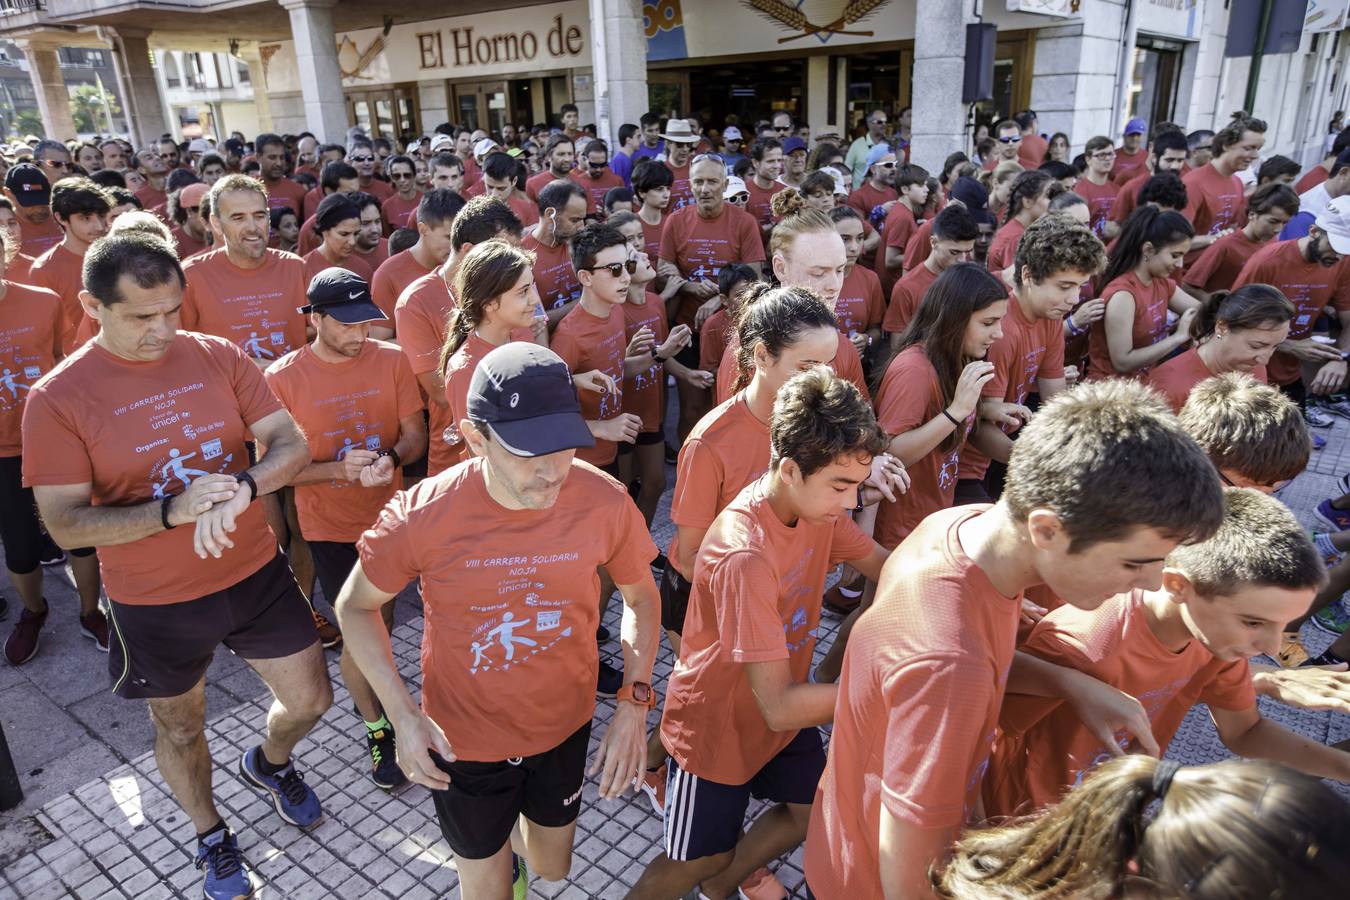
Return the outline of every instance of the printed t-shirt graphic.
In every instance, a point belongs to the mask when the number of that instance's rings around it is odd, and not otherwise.
[[[565,362],[574,374],[598,369],[615,381],[615,393],[578,390],[582,414],[586,420],[609,420],[623,413],[624,353],[627,345],[623,307],[612,307],[607,320],[597,317],[578,304],[562,319],[550,340],[550,348]],[[576,457],[597,466],[609,465],[617,456],[617,444],[613,441],[596,438],[594,447],[578,449]]]
[[[753,216],[726,203],[718,215],[709,219],[700,218],[696,207],[688,207],[668,214],[664,222],[659,259],[675,265],[686,280],[716,282],[722,267],[734,262],[750,263],[763,262],[767,257]],[[681,299],[673,325],[687,324],[693,327],[700,302],[684,295]]]
[[[297,309],[307,303],[303,260],[293,254],[268,248],[263,265],[256,269],[243,269],[231,263],[223,248],[190,259],[183,264],[187,284],[182,303],[179,326],[186,331],[197,331],[226,338],[242,348],[245,354],[266,365],[306,343],[305,318]]]
[[[521,240],[522,248],[535,254],[536,259],[533,269],[536,284],[542,303],[546,309],[557,309],[569,302],[580,298],[581,287],[571,260],[567,242],[563,241],[552,247],[543,244],[532,234],[528,234]]]
[[[6,282],[4,296],[0,300],[0,457],[22,456],[21,421],[25,402],[35,384],[55,366],[60,337],[65,320],[60,298],[47,288]]]

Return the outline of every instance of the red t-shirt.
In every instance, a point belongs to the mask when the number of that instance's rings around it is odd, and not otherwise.
[[[910,239],[905,248],[904,265],[904,272],[908,273],[925,262],[932,251],[932,228],[936,217],[934,216],[924,221]]]
[[[546,309],[556,309],[581,297],[581,286],[571,260],[567,242],[561,242],[551,248],[538,241],[534,234],[526,234],[522,241],[523,249],[534,252],[536,259],[533,269],[535,281],[542,303]]]
[[[1187,190],[1188,204],[1184,214],[1193,225],[1196,235],[1213,235],[1230,228],[1240,228],[1246,224],[1246,204],[1244,188],[1241,179],[1236,175],[1223,176],[1212,163],[1187,173],[1182,179]],[[1203,248],[1191,250],[1186,256],[1185,263],[1188,267],[1198,258]]]
[[[1329,170],[1321,164],[1317,164],[1309,169],[1299,180],[1294,188],[1295,192],[1300,195],[1326,181],[1329,177]]]
[[[722,267],[733,262],[749,263],[762,262],[766,259],[764,247],[754,217],[730,204],[724,204],[720,213],[709,220],[700,216],[697,207],[687,207],[668,214],[664,221],[659,259],[674,264],[684,278],[694,281],[708,280],[715,282]],[[692,327],[700,302],[685,296],[681,301],[673,324],[687,324]]]
[[[268,197],[268,209],[274,209],[286,207],[297,213],[303,208],[306,192],[304,186],[299,183],[288,178],[284,178],[274,181],[262,181]],[[145,190],[151,190],[148,186]]]
[[[406,200],[396,193],[383,201],[381,205],[381,213],[385,223],[385,235],[391,234],[393,230],[409,226],[410,217],[416,212],[421,200],[421,193],[417,192],[412,198]]]
[[[1139,195],[1145,183],[1152,177],[1152,173],[1145,171],[1122,184],[1110,216],[1109,220],[1119,224],[1124,222],[1137,206]]]
[[[423,405],[417,384],[405,357],[396,345],[368,339],[357,356],[335,364],[321,359],[309,344],[273,363],[266,371],[268,384],[305,434],[314,462],[340,461],[349,449],[377,450],[394,448],[400,433],[400,420],[419,412]],[[383,505],[403,486],[401,469],[395,468],[392,484],[373,488],[343,479],[299,485],[293,489],[301,531],[306,540],[352,543],[375,522]]]
[[[434,271],[412,282],[400,296],[395,306],[394,321],[401,348],[407,357],[414,376],[436,371],[446,335],[447,319],[455,304],[440,271]],[[452,418],[449,410],[435,403],[428,403],[428,475],[434,475],[454,464],[461,455],[447,440],[447,428],[457,425],[458,420]],[[457,437],[457,430],[452,430],[449,435]]]
[[[55,244],[34,262],[29,277],[32,284],[49,289],[57,294],[61,301],[64,319],[61,337],[62,354],[69,354],[76,346],[76,333],[85,314],[78,295],[83,289],[82,273],[83,257],[72,252],[62,244]]]
[[[649,563],[657,554],[642,517],[623,485],[579,460],[574,460],[555,504],[547,509],[507,510],[486,491],[481,459],[473,458],[394,496],[358,543],[364,575],[380,590],[395,594],[414,578],[419,579],[425,616],[421,658],[423,711],[443,729],[459,761],[495,762],[538,754],[555,748],[593,717],[598,659],[594,634],[600,618],[599,566],[618,584],[650,583]]]
[[[987,510],[987,506],[966,506],[936,513],[924,521],[886,562],[874,604],[860,616],[844,660],[827,764],[813,804],[804,857],[805,875],[818,898],[881,898],[879,839],[882,806],[894,817],[921,828],[957,828],[967,821],[975,806],[987,765],[1015,647],[1022,595],[1002,596],[963,548],[957,530],[963,522]]]
[[[24,481],[28,486],[91,485],[93,505],[134,506],[183,492],[196,477],[207,474],[235,475],[250,466],[244,442],[254,424],[281,408],[259,369],[233,344],[216,336],[180,331],[162,358],[146,363],[117,357],[95,342],[85,343],[39,382],[29,394],[23,422],[24,445],[42,450],[23,456]],[[161,605],[200,598],[235,584],[258,570],[277,554],[276,538],[265,521],[262,504],[253,502],[239,518],[231,537],[235,545],[218,557],[197,558],[191,525],[162,531],[133,542],[98,547],[101,573],[110,598],[129,605]]]
[[[359,248],[353,252],[352,256],[358,258],[364,262],[373,274],[389,257],[388,239],[380,238],[374,249],[362,252]]]
[[[539,222],[540,215],[537,202],[532,202],[526,197],[516,192],[508,199],[507,204],[520,220],[523,228],[528,228]]]
[[[1148,151],[1142,148],[1132,153],[1127,153],[1123,148],[1117,148],[1114,162],[1110,175],[1111,180],[1117,184],[1122,185],[1131,180],[1141,172],[1146,172],[1146,165],[1148,157]]]
[[[1014,217],[998,229],[994,236],[987,254],[987,267],[990,272],[999,275],[1012,265],[1018,244],[1025,231],[1025,226]]]
[[[26,399],[37,381],[53,369],[61,351],[61,337],[65,319],[60,298],[51,290],[38,286],[18,284],[7,280],[3,284],[4,295],[0,299],[0,457],[22,456],[21,420]]]
[[[760,227],[774,223],[775,219],[772,210],[772,198],[786,188],[781,183],[775,182],[768,188],[761,188],[752,177],[745,180],[746,187],[749,194],[749,198],[745,206],[744,211],[751,215]]]
[[[325,195],[321,186],[312,189],[305,193],[303,200],[303,210],[295,208],[292,209],[305,221],[312,219],[316,212],[318,207]]]
[[[1110,218],[1121,187],[1109,179],[1103,184],[1097,185],[1085,176],[1078,179],[1074,191],[1088,203],[1090,216],[1089,227],[1100,238],[1105,239],[1105,224]]]
[[[1009,297],[1007,314],[1002,322],[1003,337],[990,348],[986,359],[995,365],[995,375],[985,386],[981,396],[1024,405],[1029,395],[1037,390],[1038,379],[1058,379],[1064,377],[1064,331],[1062,319],[1039,319],[1033,322],[1026,316],[1014,292]],[[961,448],[957,478],[983,479],[991,461],[972,444]]]
[[[904,276],[897,281],[891,293],[891,299],[884,318],[883,328],[886,333],[902,334],[917,311],[928,288],[939,278],[925,263],[905,272]]]
[[[1023,135],[1018,154],[1018,161],[1025,169],[1037,169],[1044,163],[1048,147],[1048,141],[1038,134]]]
[[[911,481],[910,489],[892,502],[883,499],[879,504],[874,534],[878,542],[888,548],[895,548],[930,514],[953,504],[961,447],[946,452],[940,444],[921,459],[907,466]],[[936,372],[920,345],[904,349],[889,365],[878,392],[876,404],[878,425],[890,436],[913,430],[940,415],[947,404],[942,395]],[[975,424],[974,414],[963,423],[963,443]]]
[[[1060,666],[1081,671],[1138,699],[1148,716],[1157,745],[1165,750],[1191,707],[1200,702],[1233,712],[1255,708],[1256,696],[1247,659],[1225,662],[1215,657],[1197,640],[1191,640],[1179,653],[1162,644],[1150,626],[1142,590],[1115,596],[1091,612],[1063,605],[1039,622],[1019,650]],[[986,816],[997,817],[1023,814],[1053,803],[1098,765],[1115,755],[1093,736],[1063,699],[1009,693],[1004,699],[995,747],[982,789]],[[1131,737],[1116,735],[1122,750],[1137,750]]]
[[[880,327],[887,311],[880,280],[875,273],[859,265],[854,265],[844,281],[835,305],[835,311],[841,333],[848,336]]]
[[[579,169],[573,171],[569,177],[578,184],[586,191],[587,199],[587,213],[592,216],[604,211],[604,198],[608,190],[617,187],[624,187],[623,179],[607,167],[599,178],[593,178],[590,174]]]
[[[885,264],[888,248],[896,248],[903,256],[903,251],[909,241],[917,231],[918,225],[914,215],[904,203],[898,202],[890,208],[882,228],[882,238],[878,245],[874,262],[874,268],[881,281],[882,290],[888,295],[899,277],[898,271],[886,269]]]
[[[391,319],[383,326],[395,328],[394,309],[400,295],[412,282],[434,270],[423,267],[410,250],[405,250],[388,258],[374,273],[371,283],[371,295],[374,302]]]
[[[624,391],[624,355],[627,345],[625,333],[625,316],[622,307],[611,307],[609,316],[602,319],[588,311],[578,302],[560,321],[550,340],[550,348],[567,363],[572,373],[600,370],[613,379],[616,385],[615,395],[582,389],[578,392],[583,416],[589,421],[613,419],[623,413]],[[577,449],[577,457],[596,466],[606,466],[613,462],[617,454],[617,442],[597,438],[594,447]]]
[[[647,433],[661,432],[665,379],[664,364],[655,360],[650,368],[624,380],[622,411],[638,415],[642,420],[641,431]],[[625,321],[625,346],[639,329],[646,325],[651,331],[658,347],[669,335],[664,302],[657,294],[647,291],[643,305],[634,304],[630,299],[623,304],[622,309]]]
[[[41,256],[54,246],[62,242],[64,238],[64,232],[56,221],[55,216],[51,215],[41,225],[34,225],[22,216],[16,216],[20,229],[20,252],[35,259]]]
[[[680,167],[672,165],[668,160],[663,163],[671,173],[674,179],[670,189],[670,199],[666,210],[671,211],[695,205],[690,182],[690,164]]]
[[[729,341],[733,327],[725,307],[707,318],[699,332],[699,369],[710,372],[716,372]]]
[[[1145,285],[1132,271],[1115,279],[1102,290],[1101,298],[1108,303],[1115,293],[1122,292],[1130,294],[1134,301],[1134,313],[1132,329],[1132,350],[1152,346],[1167,334],[1168,302],[1176,291],[1176,283],[1169,278],[1153,277],[1151,285]],[[1111,361],[1104,318],[1092,324],[1089,336],[1089,379],[1121,377],[1139,380],[1144,378],[1148,371],[1147,367],[1127,373],[1118,372]]]
[[[381,203],[390,197],[395,195],[396,191],[388,182],[372,177],[369,181],[363,184],[359,184],[359,190],[373,196]]]
[[[646,253],[654,266],[659,259],[664,225],[668,217],[663,214],[661,223],[652,225],[643,220],[639,219],[643,230],[643,240]]]
[[[151,212],[163,220],[167,219],[165,212],[168,195],[165,190],[156,188],[148,184],[134,193],[144,209]]]
[[[859,213],[864,222],[871,222],[872,211],[878,206],[898,200],[898,193],[894,187],[886,186],[879,189],[873,186],[869,181],[865,181],[860,187],[856,187],[848,196],[847,205]]]
[[[305,262],[293,254],[269,248],[262,266],[256,269],[242,269],[229,261],[225,249],[221,248],[192,258],[183,264],[187,285],[182,302],[180,326],[185,331],[198,331],[223,337],[241,346],[246,354],[261,362],[269,363],[306,344],[306,322],[298,309],[307,304]]]
[[[1165,396],[1175,411],[1179,413],[1194,386],[1214,376],[1200,356],[1198,348],[1192,347],[1154,368],[1147,374],[1147,384],[1157,390]],[[1258,365],[1249,375],[1265,384],[1268,378],[1266,366]]]
[[[828,363],[838,376],[853,383],[870,402],[871,397],[862,368],[861,359],[855,346],[844,334],[839,333],[835,357]],[[739,368],[736,355],[739,345],[736,335],[731,333],[715,376],[715,398],[718,403],[724,402],[732,396]]]
[[[794,684],[807,683],[819,624],[822,593],[827,572],[840,561],[865,559],[872,551],[872,540],[845,514],[830,523],[785,525],[765,497],[767,475],[744,488],[711,525],[698,552],[681,642],[680,658],[669,680],[661,724],[661,741],[684,771],[726,786],[746,783],[795,738],[797,731],[774,731],[766,724],[746,674],[746,664],[787,660]]]
[[[1295,317],[1290,323],[1289,340],[1307,339],[1323,309],[1329,305],[1339,312],[1350,310],[1350,270],[1344,260],[1329,268],[1306,260],[1296,240],[1273,242],[1259,249],[1243,267],[1233,285],[1234,290],[1246,284],[1263,283],[1276,286],[1295,307]],[[1301,379],[1300,362],[1293,356],[1277,351],[1272,357],[1268,366],[1270,381],[1278,385],[1290,384]]]
[[[1194,263],[1186,271],[1182,284],[1195,287],[1210,293],[1220,290],[1230,290],[1242,268],[1253,255],[1264,246],[1249,239],[1242,229],[1237,229],[1205,248]]]
[[[317,274],[329,268],[336,267],[345,269],[361,277],[369,284],[373,277],[370,267],[355,252],[339,263],[331,262],[325,257],[320,249],[316,249],[303,256],[305,282],[307,286]]]
[[[545,169],[526,180],[525,191],[529,199],[537,205],[540,191],[554,180],[566,180],[570,174],[559,177],[553,174],[551,169]]]
[[[467,398],[473,375],[479,360],[497,347],[471,331],[465,340],[449,359],[444,377],[444,389],[449,411],[442,414],[447,425],[432,438],[443,444],[447,451],[438,463],[439,472],[473,456],[463,438],[458,424],[467,417]]]
[[[36,260],[25,253],[15,253],[15,257],[3,266],[3,276],[5,280],[27,284],[31,283],[31,269]]]

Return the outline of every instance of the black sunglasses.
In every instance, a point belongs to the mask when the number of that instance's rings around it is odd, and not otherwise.
[[[582,270],[594,272],[601,269],[608,271],[611,276],[616,277],[620,277],[621,273],[626,270],[629,275],[633,275],[637,267],[637,261],[634,259],[629,259],[625,262],[621,263],[615,263],[585,267]]]

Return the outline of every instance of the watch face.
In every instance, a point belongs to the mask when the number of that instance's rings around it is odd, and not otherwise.
[[[646,683],[634,683],[632,687],[632,694],[634,699],[638,702],[645,703],[649,701],[651,696],[651,686]]]

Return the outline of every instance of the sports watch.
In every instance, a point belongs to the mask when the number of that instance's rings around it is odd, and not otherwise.
[[[656,702],[656,693],[650,684],[645,682],[635,682],[620,688],[616,696],[617,700],[629,702],[644,707],[648,710],[654,709]]]

